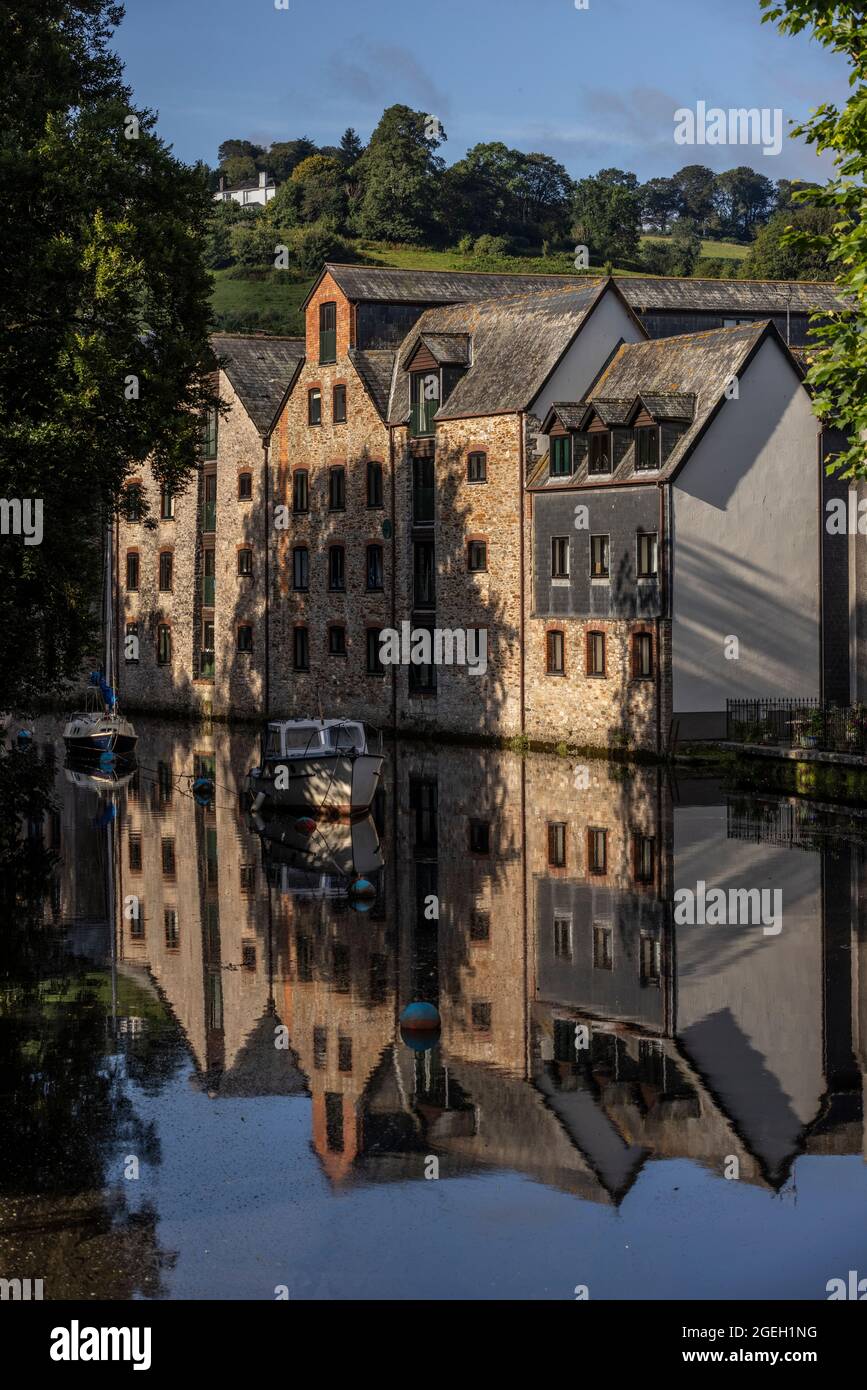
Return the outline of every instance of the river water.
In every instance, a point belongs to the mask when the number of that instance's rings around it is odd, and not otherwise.
[[[28,832],[57,858],[43,902],[3,925],[0,1031],[0,1276],[44,1279],[44,1298],[826,1299],[828,1281],[867,1269],[864,1076],[867,1065],[867,819],[652,768],[405,741],[388,746],[383,784],[369,818],[356,823],[252,818],[242,784],[258,753],[258,731],[138,720],[138,767],[132,775],[99,777],[65,767],[59,723],[38,722],[35,743],[54,764],[54,810]],[[440,1031],[421,1035],[401,1029],[401,1012],[414,1001],[436,1005]],[[745,912],[756,890],[780,908],[774,920]],[[700,905],[716,887],[726,894],[720,921]],[[191,789],[195,776],[214,780],[203,805]]]

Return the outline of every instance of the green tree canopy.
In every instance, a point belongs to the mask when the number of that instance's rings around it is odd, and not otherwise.
[[[446,137],[441,126],[432,124],[427,113],[414,111],[405,105],[393,105],[385,110],[358,165],[363,188],[357,215],[357,229],[363,236],[418,244],[434,234],[437,224],[443,161],[435,152]]]
[[[0,710],[26,705],[36,696],[55,693],[91,653],[101,523],[119,503],[126,478],[150,458],[157,477],[180,492],[196,463],[200,414],[208,403],[210,280],[202,262],[202,244],[212,204],[203,175],[179,163],[156,134],[153,114],[136,109],[109,41],[122,11],[105,0],[58,0],[49,7],[15,0],[0,7],[0,46],[6,58],[0,101],[0,497],[42,501],[43,543],[25,546],[22,535],[0,535]]]
[[[641,204],[636,175],[616,169],[603,169],[596,175],[579,180],[576,184],[573,205],[574,233],[579,242],[588,247],[591,259],[596,264],[608,262],[622,263],[635,259],[638,254]]]

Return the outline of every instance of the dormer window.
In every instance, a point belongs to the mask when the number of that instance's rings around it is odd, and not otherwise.
[[[606,474],[611,472],[611,453],[610,444],[611,436],[609,430],[589,432],[588,439],[589,443],[588,466],[588,474]]]
[[[336,302],[326,302],[319,305],[319,363],[334,363],[336,359]]]
[[[571,477],[573,472],[573,460],[572,439],[571,435],[550,436],[550,477]]]
[[[636,461],[635,466],[637,471],[654,471],[659,469],[659,428],[654,426],[640,428],[635,431],[636,439]]]

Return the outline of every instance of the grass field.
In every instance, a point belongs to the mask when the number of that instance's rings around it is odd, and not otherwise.
[[[739,243],[709,239],[704,239],[702,243],[701,256],[707,258],[717,258],[739,260],[746,258],[751,248],[746,245]],[[642,244],[659,242],[665,243],[671,240],[668,236],[658,235],[646,235],[641,238]]]
[[[313,278],[303,278],[289,271],[251,271],[242,276],[231,270],[214,271],[214,288],[212,300],[217,326],[227,331],[260,331],[296,335],[304,334],[300,308],[313,282]],[[548,256],[534,255],[488,257],[483,260],[451,250],[438,250],[365,241],[355,243],[356,254],[366,263],[405,269],[427,269],[565,275],[575,274],[573,255],[564,252]],[[703,256],[739,259],[747,254],[748,248],[729,242],[705,240],[702,247]],[[642,241],[667,241],[666,237],[648,236]],[[617,270],[620,275],[636,275],[641,271]]]

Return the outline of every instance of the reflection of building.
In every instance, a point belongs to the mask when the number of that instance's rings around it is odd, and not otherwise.
[[[252,734],[152,728],[142,723],[142,769],[119,805],[116,884],[121,969],[146,972],[183,1029],[200,1085],[222,1098],[310,1096],[313,1144],[331,1181],[393,1181],[422,1176],[428,1155],[439,1158],[441,1176],[500,1166],[596,1201],[617,1203],[654,1159],[688,1157],[721,1176],[726,1162],[737,1157],[742,1180],[779,1190],[799,1154],[851,1154],[864,1150],[865,984],[863,829],[838,824],[807,804],[726,796],[711,782],[682,783],[675,792],[662,770],[594,762],[576,770],[566,758],[405,742],[393,747],[375,818],[385,857],[371,911],[358,914],[326,874],[304,877],[251,830],[238,797],[243,773],[256,756]],[[674,892],[701,881],[733,889],[759,886],[782,891],[783,929],[774,936],[755,926],[688,926],[674,921]],[[399,1037],[401,1008],[417,998],[437,1004],[442,1022],[440,1041],[427,1052],[412,1052]],[[199,806],[188,792],[196,771],[215,776],[213,806]],[[71,783],[64,787],[63,824],[73,831]],[[121,915],[135,896],[141,914]]]

